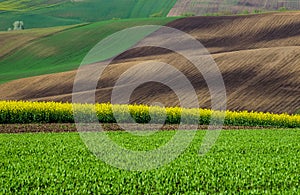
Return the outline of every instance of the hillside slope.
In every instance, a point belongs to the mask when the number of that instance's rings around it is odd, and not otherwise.
[[[73,0],[52,0],[48,1],[44,0],[36,1],[21,0],[17,1],[13,0],[0,0],[0,30],[6,30],[17,20],[22,20],[25,24],[25,28],[47,27],[56,26],[75,24],[86,22],[93,22],[107,20],[114,18],[145,18],[149,17],[153,14],[155,14],[162,17],[167,15],[170,10],[175,4],[176,0],[153,0],[149,1],[141,0],[128,0],[124,1],[116,0],[79,0],[81,1]]]
[[[76,69],[83,58],[91,48],[101,40],[109,35],[129,27],[144,25],[163,25],[175,19],[173,18],[148,18],[146,19],[135,19],[113,20],[77,26],[72,29],[72,26],[65,30],[45,37],[45,36],[35,39],[28,44],[21,44],[22,40],[28,40],[27,36],[34,36],[36,30],[26,30],[18,32],[6,32],[0,33],[0,43],[2,42],[6,45],[3,48],[3,53],[0,53],[0,83],[6,82],[12,80],[44,74],[54,73]],[[49,33],[55,29],[64,28],[62,27],[56,27],[54,28],[41,29],[37,31],[41,33],[45,31]],[[15,42],[22,45],[11,44]],[[7,52],[14,50],[8,54]],[[7,54],[4,56],[4,51]]]
[[[62,26],[49,28],[41,29],[33,29],[20,31],[4,32],[0,32],[0,46],[1,44],[0,53],[0,59],[3,59],[5,55],[12,53],[12,52],[21,48],[28,45],[36,40],[49,36],[56,34],[56,33],[64,31],[64,30],[76,27],[76,25],[72,26]]]
[[[246,16],[216,17],[199,17],[179,19],[167,25],[184,31],[196,37],[211,52],[223,75],[227,91],[228,101],[228,110],[247,110],[266,111],[278,113],[283,112],[294,113],[300,106],[300,28],[300,12],[280,13]],[[121,55],[106,71],[100,82],[96,95],[99,102],[106,102],[110,101],[111,90],[119,76],[130,67],[137,63],[152,60],[157,60],[169,63],[175,66],[189,78],[197,92],[201,107],[210,108],[210,95],[202,76],[195,75],[188,61],[181,56],[159,49],[145,48],[138,50],[132,50]],[[71,101],[72,88],[76,71],[46,75],[13,81],[0,86],[0,99],[44,100]],[[178,100],[175,95],[170,89],[156,83],[148,83],[138,88],[131,97],[131,103],[144,103],[161,102],[168,106],[178,105]],[[139,72],[135,78],[142,78],[148,72]],[[92,70],[94,66],[87,66]],[[86,81],[90,78],[87,74]],[[185,98],[190,98],[188,93]]]

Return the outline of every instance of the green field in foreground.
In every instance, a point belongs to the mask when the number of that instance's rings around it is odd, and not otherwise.
[[[300,147],[300,129],[292,130],[251,130],[223,131],[214,147],[204,156],[199,156],[198,153],[205,131],[197,131],[197,135],[187,151],[173,162],[158,169],[147,172],[131,172],[111,167],[95,157],[85,146],[77,133],[66,133],[50,134],[46,133],[30,134],[0,134],[0,141],[0,193],[74,193],[85,194],[90,193],[117,194],[122,193],[129,194],[146,194],[153,193],[158,194],[191,193],[200,192],[204,194],[219,193],[285,194],[299,194],[300,180],[300,163],[299,159]],[[111,138],[117,143],[129,149],[138,150],[151,150],[165,143],[174,135],[175,131],[162,131],[148,137],[137,137],[125,132],[109,132]]]
[[[14,52],[4,57],[0,58],[0,83],[22,78],[66,71],[78,68],[81,62],[85,56],[98,42],[112,34],[127,28],[146,25],[163,25],[177,18],[145,18],[143,19],[135,19],[113,20],[94,23],[87,25],[75,27],[56,34],[38,39],[31,43],[14,50]],[[112,48],[109,52],[114,53],[114,49]],[[129,47],[133,45],[128,45]]]

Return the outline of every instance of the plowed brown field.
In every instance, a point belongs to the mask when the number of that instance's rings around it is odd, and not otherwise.
[[[197,38],[210,52],[218,65],[223,75],[228,97],[228,110],[245,110],[266,111],[278,113],[284,112],[293,113],[300,108],[300,12],[287,12],[258,15],[218,17],[198,17],[179,19],[167,25],[186,32]],[[187,76],[195,88],[200,102],[200,107],[210,108],[210,95],[203,77],[195,73],[189,61],[178,55],[162,49],[154,48],[144,48],[137,50],[131,50],[121,55],[105,70],[104,75],[99,82],[96,94],[98,102],[109,102],[112,89],[116,81],[124,71],[136,64],[150,60],[158,60],[174,65]],[[1,85],[0,90],[0,99],[7,100],[72,101],[72,89],[76,71],[53,74],[17,80]],[[157,83],[147,83],[136,89],[131,98],[131,103],[144,103],[161,102],[168,106],[178,105],[178,99],[170,89]],[[140,71],[135,78],[142,78],[147,72]],[[94,66],[89,64],[87,70],[93,70]],[[88,74],[85,80],[89,80]],[[190,94],[186,94],[187,99]]]

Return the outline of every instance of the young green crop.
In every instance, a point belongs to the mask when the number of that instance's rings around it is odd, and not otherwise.
[[[115,33],[125,29],[137,26],[150,25],[163,25],[177,18],[140,18],[138,19],[127,19],[103,21],[84,25],[76,26],[50,36],[43,37],[35,40],[31,43],[18,48],[15,52],[2,58],[0,61],[0,83],[4,83],[13,80],[46,74],[68,71],[77,69],[88,52],[99,42],[105,38]],[[110,54],[116,55],[115,50],[119,48],[111,48],[107,53],[107,59],[111,57]],[[130,48],[134,43],[129,43],[126,47]],[[43,29],[40,31],[44,31],[48,29]]]
[[[69,103],[45,102],[34,102],[12,101],[0,101],[0,123],[6,124],[23,123],[74,123],[74,118],[73,105]],[[116,123],[114,116],[121,116],[118,122],[127,123],[132,121],[123,113],[129,110],[131,116],[137,123],[148,123],[152,117],[149,114],[149,106],[143,105],[122,105],[100,104],[93,105],[83,104],[76,104],[76,116],[80,118],[80,122],[90,122],[92,114],[96,114],[100,123]],[[252,112],[242,111],[244,112],[227,111],[225,116],[224,125],[233,126],[252,126],[275,127],[282,127],[293,128],[300,127],[300,115],[276,114],[257,112]],[[222,115],[222,113],[217,111],[213,111],[206,109],[187,109],[176,107],[171,108],[151,107],[152,111],[151,113],[158,117],[163,116],[164,111],[166,114],[166,118],[161,118],[159,122],[169,124],[179,124],[180,122],[184,124],[192,124],[187,120],[193,116],[198,116],[198,124],[202,125],[206,125],[210,124],[211,117],[214,112],[217,117]],[[181,115],[185,115],[185,121],[181,119]]]
[[[62,193],[67,194],[122,194],[214,194],[299,194],[300,176],[300,163],[299,159],[300,147],[299,139],[300,135],[300,129],[286,130],[251,130],[223,131],[213,148],[204,157],[198,154],[205,131],[199,131],[187,151],[171,163],[155,170],[144,172],[131,172],[111,167],[95,157],[85,146],[80,139],[79,135],[75,133],[68,133],[46,134],[42,133],[34,134],[0,134],[0,194],[58,194]],[[112,139],[121,146],[134,150],[151,150],[163,145],[173,137],[174,131],[161,131],[149,137],[138,137],[125,132],[107,132]]]

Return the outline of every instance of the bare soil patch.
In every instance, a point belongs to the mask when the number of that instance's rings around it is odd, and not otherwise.
[[[0,133],[51,133],[72,132],[78,132],[78,131],[75,124],[68,124],[64,123],[66,124],[0,124]],[[270,129],[267,127],[254,127],[248,126],[250,127],[244,126],[224,126],[223,129],[225,130],[254,129]],[[105,131],[125,131],[117,124],[102,124],[102,129]],[[200,125],[197,127],[189,125],[183,125],[181,129],[179,130],[207,130],[208,126],[206,125]],[[165,125],[161,127],[158,125],[161,128],[157,129],[153,128],[152,130],[176,130],[178,129],[178,125]],[[137,126],[135,125],[130,124],[126,124],[126,129],[136,129]],[[95,129],[91,128],[92,131],[95,131]],[[96,130],[99,131],[99,129]]]

